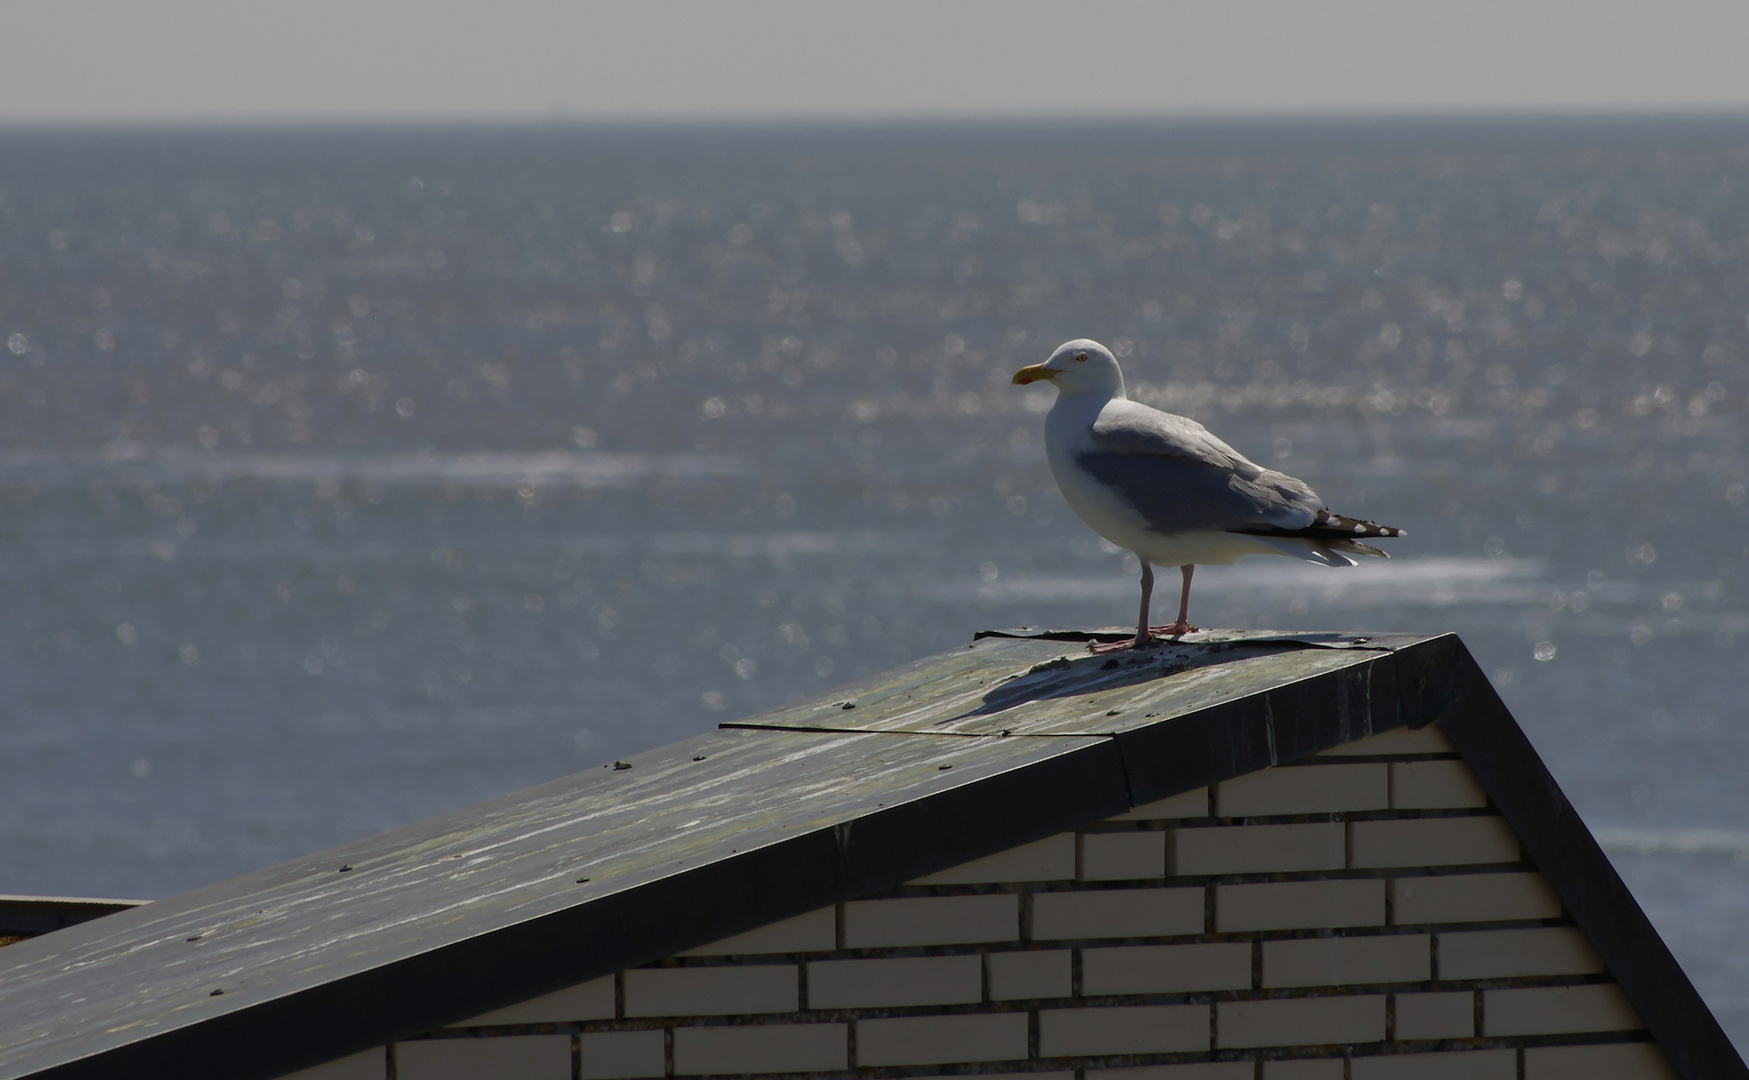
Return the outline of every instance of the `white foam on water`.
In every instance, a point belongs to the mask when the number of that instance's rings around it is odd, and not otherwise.
[[[1594,837],[1606,851],[1622,853],[1653,854],[1726,854],[1749,859],[1749,831],[1717,828],[1669,829],[1634,827],[1604,827],[1593,830]]]
[[[800,555],[874,554],[920,543],[923,539],[915,534],[878,533],[862,531],[793,531],[774,533],[710,533],[706,532],[658,534],[649,539],[649,547],[654,553],[666,555],[709,555],[782,559]]]
[[[103,479],[118,483],[174,484],[202,480],[294,483],[357,482],[389,486],[462,485],[476,487],[516,487],[597,489],[622,488],[655,481],[692,481],[747,474],[750,468],[737,458],[703,455],[563,451],[386,454],[246,454],[152,447],[120,442],[92,452],[0,451],[0,482],[18,482],[52,486]]]
[[[1305,597],[1326,605],[1367,607],[1389,603],[1438,607],[1458,603],[1534,603],[1547,597],[1540,559],[1432,557],[1366,562],[1356,567],[1335,569],[1297,562],[1251,560],[1229,567],[1198,568],[1195,586],[1229,600],[1263,592],[1273,597]],[[978,584],[950,583],[922,590],[918,594],[957,602],[1062,601],[1098,600],[1133,597],[1138,587],[1133,576],[1116,574],[1037,577],[1033,576]],[[1169,571],[1156,569],[1155,596],[1176,595],[1178,578]]]

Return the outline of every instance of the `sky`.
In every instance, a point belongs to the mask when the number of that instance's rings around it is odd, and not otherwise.
[[[882,0],[875,4],[823,0],[570,0],[0,0],[0,125],[226,124],[455,121],[1152,117],[1712,111],[1749,110],[1749,67],[1740,56],[1749,35],[1749,4],[1738,0],[1168,0]]]

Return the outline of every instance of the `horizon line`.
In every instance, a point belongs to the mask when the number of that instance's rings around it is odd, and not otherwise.
[[[610,115],[567,111],[445,116],[386,114],[335,116],[278,115],[255,117],[0,117],[0,135],[28,133],[175,133],[489,128],[509,129],[754,128],[813,128],[841,126],[859,129],[900,128],[1015,128],[1027,125],[1190,126],[1296,123],[1325,124],[1360,124],[1578,121],[1582,122],[1667,121],[1680,122],[1749,120],[1749,103],[1674,107],[1610,107],[1600,106],[1503,109],[1436,108],[1432,109],[1217,110],[1000,113],[979,114],[939,112],[818,114],[698,113],[654,113],[643,115]]]

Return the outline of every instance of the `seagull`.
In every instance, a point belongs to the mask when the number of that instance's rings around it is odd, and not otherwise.
[[[1060,491],[1079,517],[1101,537],[1135,554],[1141,563],[1141,609],[1135,639],[1089,647],[1094,653],[1148,647],[1154,635],[1176,638],[1195,629],[1187,620],[1192,576],[1196,564],[1229,564],[1248,554],[1282,555],[1330,566],[1356,566],[1350,555],[1389,556],[1360,540],[1404,536],[1404,530],[1332,513],[1304,481],[1255,464],[1195,421],[1128,400],[1120,367],[1111,352],[1093,339],[1076,339],[1059,346],[1046,362],[1021,368],[1011,379],[1016,386],[1048,380],[1060,393],[1045,419],[1046,455]],[[1181,567],[1183,584],[1177,620],[1167,626],[1148,626],[1154,565]]]

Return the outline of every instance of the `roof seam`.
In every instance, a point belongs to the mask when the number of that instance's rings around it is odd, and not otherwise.
[[[821,734],[898,735],[982,739],[1025,738],[1083,738],[1096,739],[1117,737],[1117,732],[1021,732],[1007,729],[997,732],[918,731],[894,729],[877,729],[779,725],[738,722],[726,722],[718,725],[719,729],[779,731],[788,733]]]

